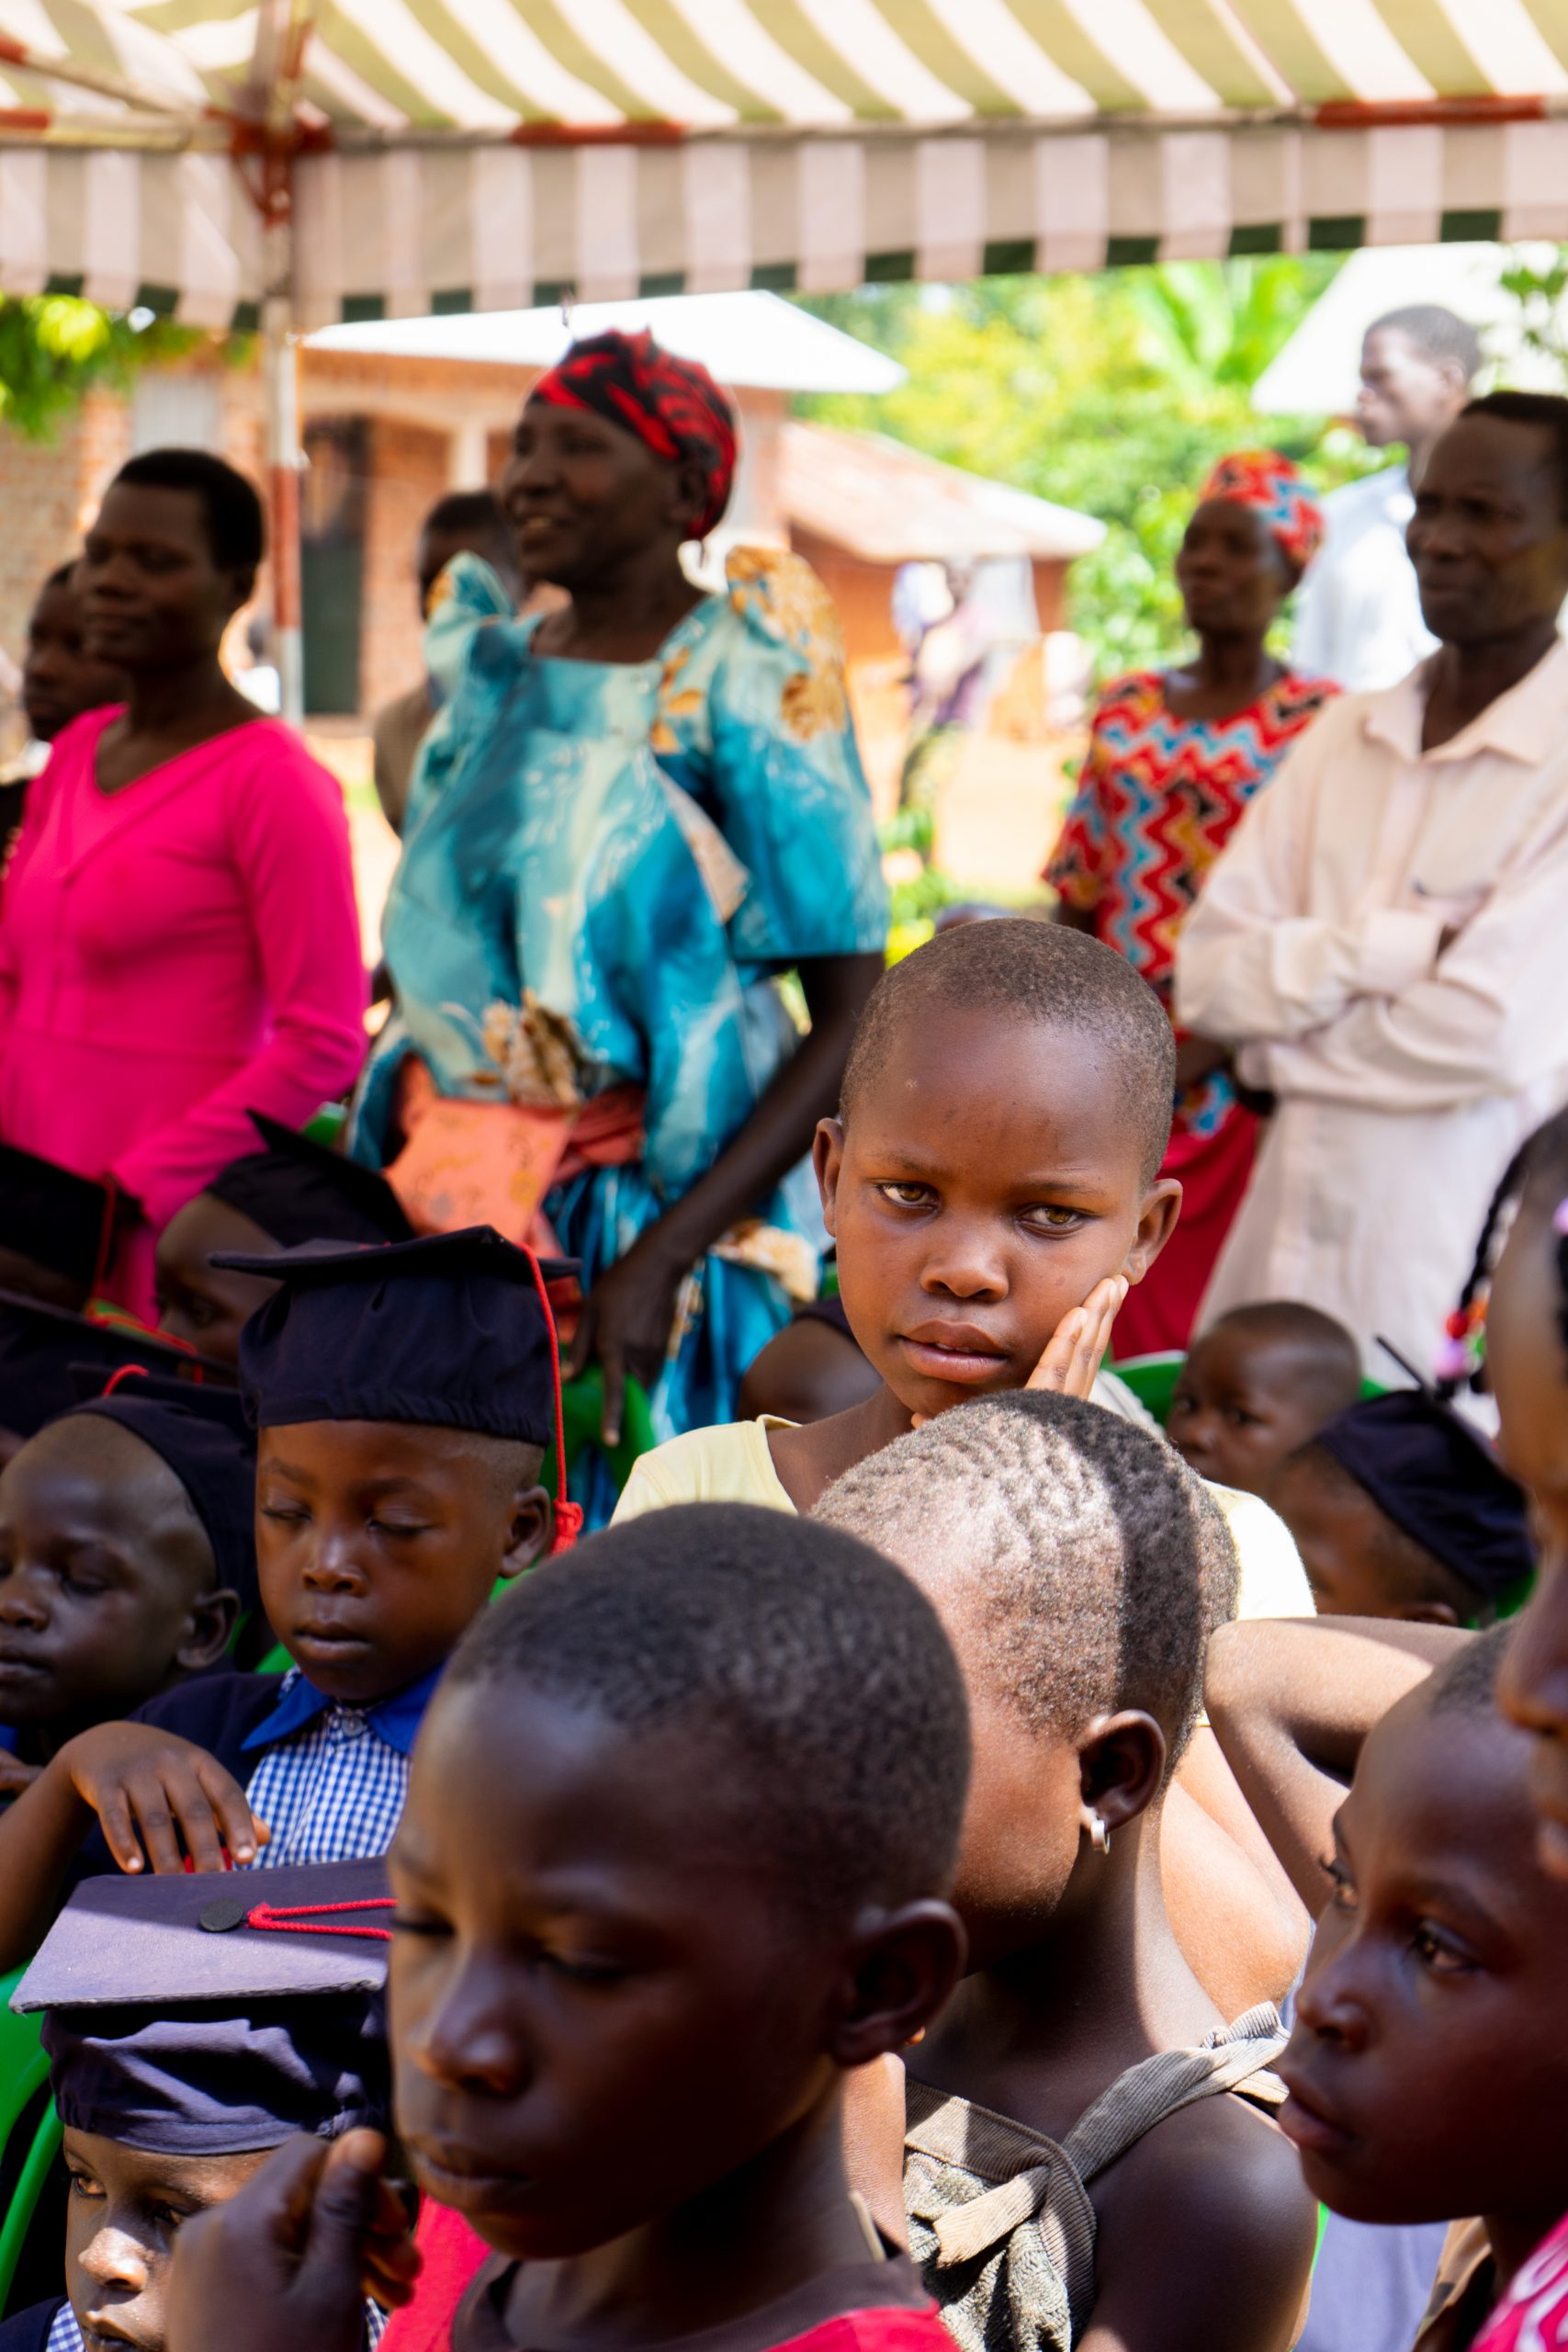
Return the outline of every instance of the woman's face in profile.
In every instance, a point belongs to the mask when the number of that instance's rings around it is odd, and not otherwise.
[[[191,490],[130,483],[112,483],[85,540],[74,578],[88,654],[129,671],[176,666],[218,648],[227,623],[249,593],[250,580],[214,562],[202,500]]]

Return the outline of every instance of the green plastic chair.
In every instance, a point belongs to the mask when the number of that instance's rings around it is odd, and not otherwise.
[[[8,2004],[23,1972],[19,1970],[0,1978],[0,2166],[14,2184],[0,2228],[0,2311],[4,2308],[46,2178],[58,2154],[63,2135],[52,2102],[48,2096],[49,2064],[41,2045],[38,2014],[15,2015]]]

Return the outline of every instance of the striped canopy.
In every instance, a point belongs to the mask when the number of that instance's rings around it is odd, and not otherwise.
[[[1094,266],[1109,262],[1450,238],[1568,236],[1568,0],[0,0],[0,285],[17,292],[54,285],[209,323],[247,321],[265,290],[290,278],[297,322],[534,304],[570,288],[584,299],[750,287],[829,288],[880,278]]]

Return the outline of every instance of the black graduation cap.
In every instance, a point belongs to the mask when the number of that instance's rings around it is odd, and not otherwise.
[[[1315,1439],[1362,1487],[1386,1517],[1474,1590],[1496,1600],[1528,1581],[1536,1566],[1525,1492],[1504,1470],[1484,1438],[1448,1407],[1422,1388],[1394,1391],[1357,1403],[1326,1425]]]
[[[212,1196],[240,1212],[285,1249],[315,1240],[369,1244],[412,1239],[414,1231],[390,1183],[378,1171],[346,1158],[254,1109],[248,1114],[267,1148],[232,1160],[204,1188]]]
[[[15,1146],[0,1145],[0,1245],[79,1284],[85,1295],[93,1289],[107,1263],[112,1234],[113,1195],[109,1188]]]
[[[571,1268],[540,1261],[486,1226],[378,1248],[337,1251],[304,1248],[268,1257],[220,1253],[214,1265],[266,1276],[280,1286],[243,1328],[240,1354],[241,1385],[257,1427],[349,1419],[450,1427],[547,1446],[558,1439],[558,1345],[544,1284]]]
[[[254,1544],[255,1450],[249,1428],[235,1429],[230,1414],[240,1400],[231,1392],[213,1392],[223,1398],[230,1410],[211,1410],[198,1387],[188,1388],[189,1400],[148,1395],[145,1383],[136,1379],[73,1408],[70,1418],[95,1417],[116,1421],[157,1453],[179,1480],[207,1533],[213,1554],[219,1588],[237,1591],[246,1612],[259,1607]]]
[[[81,1399],[85,1382],[100,1392],[112,1376],[137,1366],[164,1381],[233,1389],[233,1369],[199,1357],[160,1336],[117,1322],[104,1322],[0,1288],[0,1427],[27,1438]]]
[[[62,2123],[149,2153],[197,2156],[272,2147],[300,2130],[329,2137],[355,2123],[385,2124],[390,2103],[383,2010],[390,1904],[383,1862],[374,1860],[220,1874],[95,1878],[83,1882],[56,1920],[11,2000],[16,2011],[41,2010],[54,2098]]]

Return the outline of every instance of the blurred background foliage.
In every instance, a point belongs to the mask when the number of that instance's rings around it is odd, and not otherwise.
[[[1171,566],[1196,492],[1213,461],[1232,448],[1272,445],[1294,458],[1323,490],[1388,462],[1350,430],[1323,417],[1257,417],[1250,405],[1250,389],[1342,264],[1339,255],[1311,254],[1118,269],[1089,276],[985,279],[956,287],[885,286],[800,300],[812,312],[897,357],[909,372],[904,386],[883,397],[826,396],[801,402],[802,413],[827,423],[890,434],[932,456],[1098,516],[1109,526],[1101,549],[1076,562],[1069,576],[1072,623],[1090,647],[1097,677],[1176,655],[1185,640]]]

